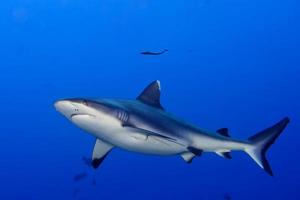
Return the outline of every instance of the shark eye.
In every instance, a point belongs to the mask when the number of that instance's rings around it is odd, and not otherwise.
[[[88,104],[87,100],[83,100],[82,103],[82,104],[87,106]]]

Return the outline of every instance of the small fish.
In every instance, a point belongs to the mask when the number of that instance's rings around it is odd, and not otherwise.
[[[162,50],[164,51],[158,52],[153,52],[149,51],[141,52],[142,55],[160,55],[168,51],[167,49]]]
[[[84,172],[82,173],[80,173],[74,176],[73,179],[74,181],[78,181],[82,180],[87,177],[88,174]]]

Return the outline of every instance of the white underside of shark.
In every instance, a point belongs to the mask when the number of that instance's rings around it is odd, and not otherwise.
[[[95,137],[108,142],[114,146],[120,147],[127,150],[132,151],[143,153],[151,154],[164,155],[172,155],[181,153],[185,151],[187,145],[178,144],[160,137],[155,136],[151,135],[147,135],[142,131],[138,129],[127,127],[124,128],[117,120],[110,118],[106,118],[102,116],[96,115],[92,116],[88,115],[79,115],[72,117],[72,122],[88,132],[92,133]],[[100,119],[103,123],[99,123]],[[111,126],[106,126],[107,123]]]
[[[235,150],[244,151],[250,155],[258,165],[271,175],[273,175],[271,168],[266,159],[265,154],[267,150],[284,129],[290,120],[285,118],[273,126],[253,136],[247,140],[241,140],[233,139],[229,136],[227,128],[222,128],[215,132],[208,132],[194,126],[179,119],[164,111],[160,103],[160,85],[159,81],[155,81],[146,88],[136,100],[101,99],[99,100],[81,98],[60,100],[55,103],[56,109],[72,122],[79,127],[97,138],[92,157],[92,164],[96,169],[112,149],[117,147],[131,151],[148,154],[165,155],[180,155],[186,162],[190,163],[194,157],[199,156],[204,152],[214,152],[225,158],[231,158],[230,152]]]

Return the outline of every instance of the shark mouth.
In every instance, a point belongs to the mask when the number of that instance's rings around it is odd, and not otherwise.
[[[76,116],[86,116],[95,117],[95,115],[93,115],[85,113],[74,113],[76,114],[71,114],[70,117],[71,119]]]

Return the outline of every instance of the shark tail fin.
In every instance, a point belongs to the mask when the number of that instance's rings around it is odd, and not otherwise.
[[[273,173],[271,167],[268,162],[266,158],[266,153],[267,151],[275,141],[282,132],[289,122],[289,118],[286,117],[271,127],[268,128],[264,130],[249,138],[250,144],[251,142],[251,146],[245,149],[245,152],[263,169],[270,175],[273,176]]]

